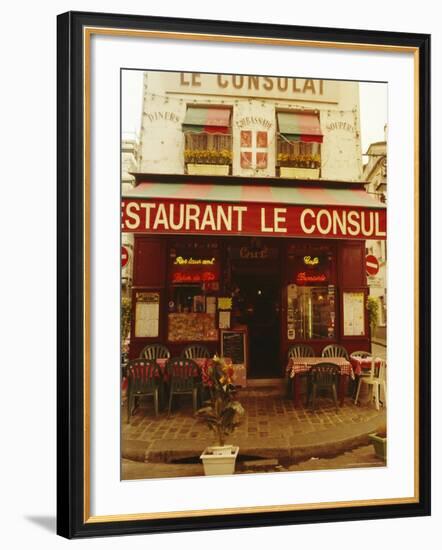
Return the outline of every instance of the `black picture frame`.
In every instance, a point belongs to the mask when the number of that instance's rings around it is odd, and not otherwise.
[[[58,281],[57,294],[58,306],[57,455],[57,533],[68,538],[213,529],[221,529],[430,515],[430,320],[431,308],[430,285],[430,35],[424,34],[402,33],[219,21],[76,12],[69,12],[58,16],[57,68],[58,88],[57,114],[58,162],[57,172],[58,184],[57,258]],[[86,257],[84,236],[86,215],[83,205],[84,151],[84,31],[85,27],[103,27],[119,30],[143,30],[176,33],[200,33],[213,35],[326,42],[330,44],[400,47],[412,48],[418,62],[418,143],[419,152],[418,185],[419,245],[418,336],[418,388],[417,402],[419,410],[418,498],[410,503],[361,505],[300,510],[213,514],[189,517],[161,517],[146,519],[106,518],[102,520],[90,517],[88,511],[88,492],[84,481],[89,469],[85,463],[85,402],[89,397],[84,373],[85,341],[84,278]]]

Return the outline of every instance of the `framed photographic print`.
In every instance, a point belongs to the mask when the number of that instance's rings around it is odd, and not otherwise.
[[[430,39],[429,35],[90,13],[66,13],[58,17],[58,533],[67,538],[428,515],[430,511],[430,73]]]

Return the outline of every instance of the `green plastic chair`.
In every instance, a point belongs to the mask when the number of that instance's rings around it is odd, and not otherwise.
[[[339,367],[331,363],[324,362],[313,366],[309,372],[309,390],[307,398],[307,407],[311,399],[312,410],[315,410],[316,398],[319,391],[330,390],[333,398],[336,409],[338,410],[337,387],[339,379],[340,371]]]
[[[161,344],[150,344],[144,347],[140,353],[140,358],[148,359],[150,360],[160,358],[170,359],[170,353],[167,347]]]
[[[341,357],[345,358],[349,361],[349,356],[348,352],[343,346],[336,344],[330,344],[325,347],[322,351],[321,356],[327,358],[337,357]]]
[[[187,358],[191,359],[202,358],[210,358],[210,353],[206,346],[196,344],[192,344],[185,347],[181,353],[181,356]]]
[[[170,415],[172,408],[172,403],[174,395],[179,395],[188,394],[192,395],[193,409],[195,414],[198,408],[198,402],[199,394],[202,384],[201,373],[201,369],[192,359],[181,357],[173,357],[167,363],[166,368],[169,385],[169,399],[168,414]]]
[[[159,411],[160,391],[162,387],[162,378],[160,369],[154,360],[140,358],[128,362],[127,371],[128,375],[127,412],[127,421],[129,424],[132,413],[135,399],[147,396],[153,396],[154,402],[155,415],[158,416]]]
[[[303,344],[297,344],[290,347],[288,351],[288,359],[292,358],[305,357],[314,357],[315,353],[313,348],[311,346]],[[286,372],[287,381],[286,385],[287,393],[287,398],[291,399],[293,391],[293,380]],[[305,372],[297,376],[305,377]]]

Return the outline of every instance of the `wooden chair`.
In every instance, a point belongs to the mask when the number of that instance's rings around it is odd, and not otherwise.
[[[143,348],[140,354],[140,358],[148,359],[152,360],[153,359],[161,358],[170,359],[170,353],[167,347],[161,344],[150,344]]]
[[[321,356],[325,358],[340,357],[347,358],[345,359],[349,360],[349,355],[347,351],[343,346],[336,344],[330,344],[325,347],[322,351]]]
[[[143,359],[139,358],[129,362],[127,367],[128,379],[127,404],[127,422],[130,422],[130,418],[132,414],[135,399],[147,396],[153,396],[154,402],[155,415],[157,416],[159,411],[160,392],[162,387],[162,379],[161,372],[155,360]]]
[[[336,409],[338,409],[337,388],[339,379],[340,371],[339,367],[331,363],[324,362],[313,366],[309,371],[310,391],[307,398],[307,407],[311,398],[312,409],[315,409],[316,398],[318,391],[327,390],[331,391]]]
[[[297,344],[290,347],[288,351],[288,359],[292,358],[305,357],[314,357],[314,351],[312,347],[308,345],[302,344]],[[286,377],[287,379],[286,384],[287,392],[287,396],[289,399],[292,397],[293,389],[293,379],[289,375],[289,373],[286,373]],[[306,377],[304,373],[298,376]]]
[[[194,413],[198,408],[198,399],[200,390],[202,385],[201,376],[201,368],[191,359],[180,357],[175,357],[168,360],[166,367],[170,387],[169,392],[169,399],[168,414],[170,415],[172,407],[173,395],[179,395],[188,394],[192,395],[193,407]]]
[[[182,352],[181,356],[189,359],[206,358],[210,358],[210,353],[206,346],[197,344],[193,344],[185,347]]]
[[[376,369],[374,358],[373,360],[369,376],[360,377],[358,383],[355,399],[355,405],[358,402],[361,385],[366,383],[371,389],[370,401],[375,400],[376,409],[379,410],[380,406],[380,390],[383,389],[384,395],[384,404],[386,405],[387,392],[386,391],[386,362],[382,360],[378,369]]]

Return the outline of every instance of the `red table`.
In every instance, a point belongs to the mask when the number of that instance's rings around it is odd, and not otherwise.
[[[358,357],[354,357],[350,356],[350,360],[353,370],[353,371],[356,376],[360,376],[364,370],[370,370],[372,365],[373,357],[368,357],[364,358]],[[380,368],[382,360],[378,357],[374,358],[375,363],[375,367],[377,370]]]
[[[207,370],[210,363],[211,359],[207,358],[196,358],[192,359],[201,369],[202,379],[204,385],[207,379]],[[167,380],[166,374],[165,370],[168,359],[166,358],[158,358],[154,359],[160,368],[163,375],[163,380]]]
[[[340,357],[324,358],[326,357],[298,357],[296,358],[290,358],[286,369],[289,377],[293,379],[293,395],[295,408],[300,405],[300,381],[299,374],[308,372],[315,365],[322,363],[331,363],[340,368],[340,379],[338,391],[338,396],[341,407],[344,403],[344,399],[347,391],[349,375],[354,380],[354,375],[351,363],[347,359]]]

